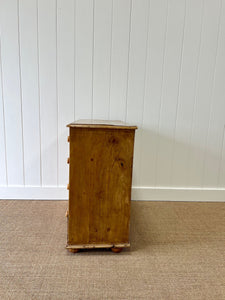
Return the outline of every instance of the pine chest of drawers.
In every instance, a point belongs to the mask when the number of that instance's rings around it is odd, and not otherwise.
[[[130,200],[131,196],[132,171],[134,140],[136,126],[129,126],[125,123],[116,121],[114,122],[94,120],[81,120],[68,125],[70,133],[68,138],[70,151],[70,155],[68,159],[69,167],[69,206],[67,214],[68,221],[67,234],[67,249],[72,252],[76,252],[80,249],[89,248],[110,248],[115,252],[120,252],[123,247],[129,247]]]

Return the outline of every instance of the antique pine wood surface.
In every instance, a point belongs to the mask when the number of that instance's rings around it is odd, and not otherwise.
[[[94,128],[85,123],[83,127],[76,126],[74,122],[73,125],[69,124],[70,130],[70,154],[69,163],[70,167],[69,176],[69,200],[68,223],[68,234],[67,247],[72,249],[102,247],[129,247],[129,231],[131,190],[134,136],[136,126],[125,126],[98,124],[93,124]]]
[[[67,127],[72,127],[91,128],[99,128],[112,129],[110,128],[119,129],[137,129],[137,126],[134,126],[122,121],[114,120],[106,120],[108,121],[102,120],[95,120],[97,119],[89,120],[90,119],[84,120],[83,119],[74,122],[67,125]]]

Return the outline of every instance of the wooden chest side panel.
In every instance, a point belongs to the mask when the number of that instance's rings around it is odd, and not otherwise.
[[[69,202],[68,237],[68,244],[105,243],[127,243],[129,239],[130,203],[131,193],[132,168],[133,156],[134,130],[106,129],[70,128],[70,179]]]

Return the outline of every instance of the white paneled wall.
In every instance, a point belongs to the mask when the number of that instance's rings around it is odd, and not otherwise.
[[[133,199],[192,200],[225,200],[225,0],[32,0],[0,0],[0,198],[21,198],[62,199],[67,197],[66,186],[68,179],[68,168],[66,161],[68,154],[67,132],[66,124],[80,118],[114,119],[123,120],[140,126],[136,136],[133,181]]]

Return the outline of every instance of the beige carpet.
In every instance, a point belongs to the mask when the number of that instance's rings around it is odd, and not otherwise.
[[[0,201],[0,299],[117,299],[189,299],[225,299],[225,203],[144,202],[132,202],[131,235],[131,248],[116,255],[108,250],[91,250],[73,254],[66,251],[64,247],[66,243],[66,224],[65,211],[67,207],[67,201],[20,201]]]

